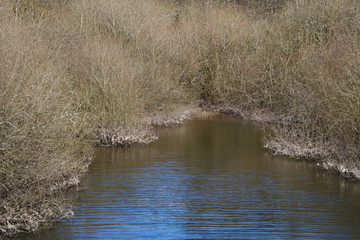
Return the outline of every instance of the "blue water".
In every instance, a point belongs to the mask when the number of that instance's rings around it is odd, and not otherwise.
[[[54,228],[29,237],[29,239],[360,239],[360,184],[345,181],[320,169],[314,163],[273,156],[263,149],[261,140],[262,134],[260,128],[231,118],[193,121],[177,127],[158,130],[159,140],[147,146],[124,148],[99,148],[88,175],[84,180],[87,188],[74,196],[74,218],[56,224]]]

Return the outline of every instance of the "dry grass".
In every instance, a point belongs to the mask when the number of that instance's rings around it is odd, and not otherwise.
[[[154,137],[148,132],[149,115],[174,110],[177,106],[201,100],[206,104],[224,104],[246,116],[252,113],[275,112],[281,117],[268,146],[276,152],[328,159],[332,159],[333,165],[341,172],[345,162],[353,169],[358,169],[360,130],[360,35],[360,6],[357,0],[232,1],[106,0],[83,1],[79,0],[57,1],[25,0],[16,1],[6,0],[1,3],[0,10],[0,229],[7,234],[22,231],[33,231],[49,219],[64,214],[66,205],[62,198],[62,190],[77,183],[77,179],[86,171],[94,143],[127,145],[139,141],[150,141]],[[152,124],[181,121],[185,115],[173,115],[165,113],[150,118]]]

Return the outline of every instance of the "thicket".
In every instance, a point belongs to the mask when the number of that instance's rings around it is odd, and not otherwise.
[[[5,0],[0,6],[0,230],[6,234],[36,230],[50,219],[70,213],[64,194],[66,188],[78,184],[80,175],[85,173],[91,158],[93,145],[97,143],[111,144],[115,135],[119,145],[123,143],[122,134],[131,134],[133,139],[148,141],[152,136],[147,133],[145,117],[157,111],[170,111],[180,104],[192,103],[200,99],[206,104],[214,104],[248,110],[262,109],[274,112],[284,117],[274,127],[273,134],[266,145],[278,153],[326,159],[325,166],[338,171],[350,178],[359,178],[360,102],[360,2],[355,0],[228,1],[112,0],[83,1],[79,0],[46,1],[40,0]]]

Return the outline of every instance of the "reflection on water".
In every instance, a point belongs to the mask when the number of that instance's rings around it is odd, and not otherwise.
[[[186,239],[194,238],[209,239],[229,238],[240,239],[321,239],[325,238],[342,239],[346,238],[353,239],[360,238],[360,184],[347,182],[318,169],[314,164],[271,156],[262,147],[260,130],[246,123],[227,118],[222,119],[191,121],[184,125],[171,128],[158,130],[159,140],[147,146],[128,148],[99,148],[86,180],[88,188],[77,195],[75,202],[75,215],[73,219],[59,223],[55,228],[31,237],[31,239]]]

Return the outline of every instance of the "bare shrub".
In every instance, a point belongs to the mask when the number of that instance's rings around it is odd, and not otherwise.
[[[266,119],[266,113],[277,113],[267,119],[278,123],[267,146],[279,153],[322,159],[324,168],[337,169],[345,175],[357,178],[360,134],[360,86],[359,82],[360,62],[360,26],[359,1],[352,0],[232,1],[198,1],[132,0],[53,1],[31,0],[5,0],[0,6],[0,228],[2,232],[34,231],[51,219],[65,214],[67,207],[63,194],[64,189],[76,184],[90,162],[93,145],[130,145],[136,142],[147,143],[155,138],[148,130],[149,125],[170,125],[182,121],[192,114],[168,114],[178,106],[201,100],[205,105],[214,104],[228,106],[224,111],[239,114],[250,119]]]

